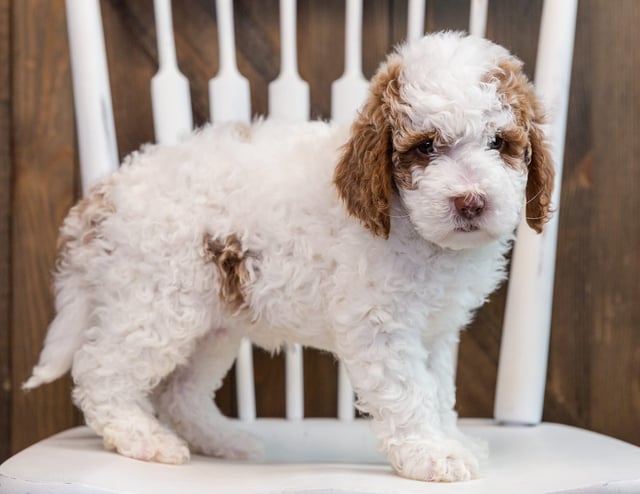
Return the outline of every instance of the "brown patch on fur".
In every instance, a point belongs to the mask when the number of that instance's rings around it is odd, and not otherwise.
[[[337,165],[334,175],[334,183],[350,214],[359,219],[373,234],[388,238],[390,227],[390,208],[393,186],[391,170],[392,160],[392,121],[394,117],[394,107],[400,103],[398,81],[401,65],[398,58],[391,56],[372,79],[368,98],[351,128],[351,137],[344,147],[342,156]]]
[[[500,69],[488,75],[486,81],[499,81],[498,91],[504,96],[504,103],[510,106],[515,113],[518,128],[506,131],[501,135],[506,143],[504,157],[506,162],[513,166],[517,160],[523,160],[528,166],[528,178],[526,190],[527,201],[526,214],[528,225],[539,233],[550,218],[551,212],[550,206],[555,174],[549,148],[540,125],[544,124],[544,113],[541,105],[537,99],[533,88],[522,71],[522,62],[515,58],[511,58],[498,63]]]
[[[91,244],[97,239],[101,238],[101,226],[107,217],[114,213],[115,209],[110,196],[110,182],[106,180],[92,188],[86,198],[81,199],[69,212],[60,231],[57,243],[59,254],[57,264],[60,265],[69,253],[74,248]]]
[[[206,262],[213,262],[217,267],[220,277],[220,298],[233,309],[240,309],[245,303],[245,296],[244,289],[250,280],[251,277],[246,265],[246,259],[253,255],[249,252],[244,250],[240,241],[234,233],[223,240],[217,239],[209,234],[205,234],[203,240],[203,251]]]

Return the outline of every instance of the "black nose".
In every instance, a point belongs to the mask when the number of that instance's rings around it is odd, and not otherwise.
[[[458,213],[462,217],[470,220],[480,215],[483,211],[486,204],[484,198],[478,195],[467,195],[463,196],[460,196],[453,198],[453,202]]]

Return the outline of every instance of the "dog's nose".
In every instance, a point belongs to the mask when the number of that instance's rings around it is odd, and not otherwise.
[[[472,219],[480,215],[484,210],[486,203],[484,197],[477,195],[467,195],[463,196],[460,196],[453,198],[453,202],[459,215],[467,219]]]

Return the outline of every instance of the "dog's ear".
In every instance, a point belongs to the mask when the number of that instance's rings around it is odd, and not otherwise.
[[[537,232],[541,232],[544,225],[551,217],[551,199],[554,183],[555,172],[549,146],[541,126],[542,119],[540,106],[534,103],[534,117],[529,129],[530,152],[528,168],[528,176],[526,188],[526,217],[528,225]]]
[[[391,164],[393,148],[392,144],[391,113],[393,104],[398,101],[398,75],[400,71],[400,63],[390,58],[378,71],[371,82],[369,96],[351,127],[350,138],[343,148],[343,152],[334,172],[334,183],[350,214],[359,219],[373,234],[388,238],[390,227],[390,203],[393,189],[391,171]]]
[[[536,96],[535,91],[522,70],[523,64],[519,59],[510,56],[498,63],[499,70],[490,76],[499,82],[498,90],[502,95],[504,102],[514,110],[517,122],[522,128],[528,139],[525,157],[528,170],[528,176],[526,188],[526,217],[528,225],[537,232],[541,232],[544,225],[551,217],[551,199],[554,183],[555,174],[549,146],[544,134],[543,127],[545,119],[543,108]]]

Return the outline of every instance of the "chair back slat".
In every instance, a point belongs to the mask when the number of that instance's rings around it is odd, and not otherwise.
[[[209,91],[210,117],[212,122],[239,121],[249,123],[251,116],[250,86],[248,79],[241,75],[237,67],[233,10],[233,0],[216,0],[216,13],[218,28],[219,70],[217,75],[209,81]],[[255,388],[252,344],[248,339],[242,339],[235,366],[237,403],[238,415],[239,419],[246,422],[252,421],[256,419]]]
[[[347,0],[345,18],[345,66],[343,75],[331,85],[331,119],[338,123],[350,123],[356,115],[357,111],[364,101],[368,92],[368,82],[363,75],[362,66],[362,0]],[[355,419],[354,392],[344,364],[339,361],[338,371],[337,417],[341,420],[351,420]]]
[[[298,75],[296,30],[297,25],[296,12],[296,0],[280,0],[280,25],[281,65],[279,77],[269,84],[268,93],[269,116],[273,118],[295,121],[306,121],[309,117],[309,84]],[[293,420],[300,419],[304,416],[303,370],[303,354],[302,347],[298,344],[294,344],[287,350],[285,358],[286,378],[286,417]]]
[[[290,420],[301,420],[304,416],[304,394],[303,351],[301,345],[295,343],[287,349],[285,357],[285,408],[286,418]]]
[[[250,86],[248,79],[241,75],[237,67],[235,41],[233,9],[233,0],[216,0],[216,10],[218,26],[219,70],[217,75],[209,81],[210,116],[212,122],[236,121],[249,122],[251,118],[251,109]]]
[[[331,118],[334,122],[347,123],[353,120],[359,107],[365,99],[368,91],[368,82],[363,75],[362,66],[362,0],[347,0],[346,5],[345,50],[345,67],[343,75],[331,85]]]
[[[159,65],[158,71],[151,80],[151,97],[155,136],[156,142],[164,144],[173,144],[192,131],[193,124],[189,83],[185,76],[178,69],[172,19],[171,0],[154,0],[154,8]]]
[[[339,362],[338,367],[338,385],[337,408],[337,417],[342,421],[347,421],[355,419],[354,391],[345,366],[342,362]]]
[[[487,17],[489,0],[471,0],[470,7],[470,12],[469,33],[475,36],[484,37],[486,32]]]
[[[550,120],[549,130],[553,159],[556,167],[555,188],[552,200],[555,211],[553,218],[546,226],[542,234],[538,235],[529,228],[524,217],[519,227],[517,241],[514,247],[501,346],[494,415],[500,421],[510,423],[537,424],[542,418],[551,318],[559,208],[565,135],[577,7],[577,0],[545,0],[542,14],[534,85],[540,98],[550,106]]]
[[[269,84],[268,92],[269,100],[268,104],[270,117],[295,121],[308,121],[310,109],[309,94],[309,84],[298,75],[297,58],[296,25],[296,0],[280,0],[280,28],[281,66],[279,76]]]
[[[407,41],[413,41],[419,39],[424,35],[425,31],[424,18],[425,20],[425,0],[409,0],[408,6],[407,23]]]
[[[255,420],[256,416],[255,393],[255,389],[253,363],[253,351],[251,342],[243,338],[236,361],[235,366],[237,400],[238,416],[241,421],[249,422]]]
[[[98,0],[66,0],[67,23],[70,51],[74,98],[82,187],[84,195],[97,180],[117,170],[119,162],[107,65],[101,14]]]

